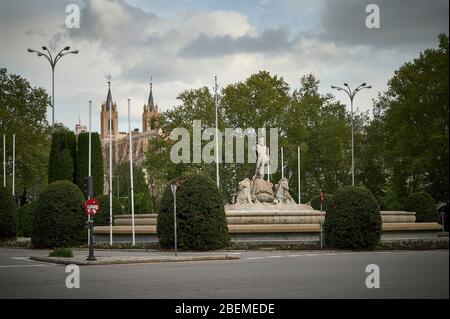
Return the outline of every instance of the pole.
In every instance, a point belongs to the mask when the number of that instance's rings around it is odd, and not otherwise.
[[[321,250],[323,248],[322,233],[322,211],[323,209],[322,202],[321,200],[320,207],[320,246]]]
[[[298,146],[298,201],[300,205],[301,203],[301,173],[300,168],[301,170],[300,161],[300,146]]]
[[[92,181],[91,178],[91,127],[92,129],[91,122],[92,101],[89,101],[89,124],[88,145],[88,178],[87,182],[88,190],[88,198],[90,199],[92,195],[93,197],[92,190],[93,192],[91,185]],[[90,214],[88,214],[88,226],[89,224],[88,231],[88,244],[90,248],[91,238],[91,230],[90,223],[91,221]]]
[[[284,177],[284,162],[283,151],[283,147],[281,147],[281,173],[283,179]]]
[[[12,196],[15,197],[15,142],[16,144],[15,137],[15,132],[13,135],[13,158],[12,175]]]
[[[114,245],[113,244],[113,235],[112,231],[113,231],[112,225],[113,225],[112,204],[112,101],[109,101],[109,155],[109,214],[110,237],[110,246]],[[108,81],[108,84],[110,88],[110,81]]]
[[[271,149],[267,148],[267,154],[269,158],[268,165],[268,175],[267,173],[268,177],[268,181],[270,182],[270,150]]]
[[[6,136],[7,135],[3,134],[3,186],[6,187]]]
[[[91,142],[92,144],[91,135],[92,123],[91,119],[92,109],[92,101],[89,101],[89,137],[89,141],[88,160],[88,176],[91,176],[91,161],[92,157],[91,148]]]
[[[351,131],[352,153],[352,186],[356,185],[355,184],[354,169],[355,171],[354,154],[354,133],[353,114],[353,98],[351,98]]]
[[[219,140],[218,123],[218,114],[217,95],[217,87],[218,89],[217,82],[217,76],[215,76],[215,99],[214,97],[215,105],[215,115],[216,135],[215,155],[216,159],[216,177],[217,187],[219,188],[220,181],[219,178],[219,143],[218,138]]]
[[[128,99],[128,115],[129,137],[129,153],[130,171],[130,175],[131,197],[131,204],[132,226],[132,243],[134,247],[135,245],[135,225],[134,206],[134,198],[133,177],[133,160],[132,153],[133,155],[132,146],[132,138],[131,129],[130,108],[130,99]]]
[[[54,114],[55,104],[54,87],[54,70],[55,66],[53,64],[52,67],[52,131],[54,132],[55,127],[54,126]]]
[[[177,188],[176,184],[172,184],[171,187],[172,192],[174,200],[174,240],[175,256],[177,256],[177,229],[176,210],[176,194]]]

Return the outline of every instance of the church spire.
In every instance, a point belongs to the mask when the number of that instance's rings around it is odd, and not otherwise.
[[[107,78],[108,86],[108,90],[106,102],[106,109],[109,110],[110,104],[112,107],[112,101],[111,86],[111,75],[108,75]]]
[[[155,112],[155,107],[153,98],[152,87],[152,77],[151,75],[150,87],[150,91],[148,101],[148,107],[149,111],[153,112],[154,110]]]

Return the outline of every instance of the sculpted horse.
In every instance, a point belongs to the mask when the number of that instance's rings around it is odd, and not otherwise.
[[[295,203],[289,192],[289,188],[288,181],[286,178],[282,178],[276,186],[276,199],[274,200],[274,204],[282,203],[287,204]]]

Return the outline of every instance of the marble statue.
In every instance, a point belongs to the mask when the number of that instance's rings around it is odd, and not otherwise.
[[[253,204],[252,200],[251,191],[251,183],[249,178],[247,178],[239,182],[239,189],[236,198],[236,203],[239,204]]]
[[[260,137],[259,142],[256,146],[257,158],[256,166],[256,170],[255,174],[263,179],[264,179],[264,173],[265,167],[269,165],[269,158],[267,154],[267,148],[265,144],[265,139]]]
[[[295,204],[295,202],[289,192],[289,188],[288,181],[286,178],[282,178],[276,186],[275,185],[276,191],[276,199],[274,200],[274,204],[280,204],[278,203],[289,204]]]

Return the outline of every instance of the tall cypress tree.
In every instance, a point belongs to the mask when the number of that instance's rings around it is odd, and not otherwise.
[[[76,137],[73,131],[66,132],[67,147],[70,153],[73,165],[73,175],[72,182],[76,184],[77,184],[77,144]]]
[[[104,174],[102,150],[99,134],[97,133],[92,133],[91,138],[92,138],[91,159],[91,172],[92,170],[94,196],[99,196],[103,194]],[[86,186],[88,171],[89,133],[81,133],[78,137],[77,171],[77,177],[78,185],[85,195],[87,195],[87,184]]]
[[[51,183],[60,180],[67,180],[72,182],[74,178],[74,169],[73,150],[76,149],[76,141],[74,145],[74,142],[71,136],[74,132],[67,132],[62,131],[53,133],[52,137],[52,141],[50,154],[49,161],[48,182]]]

